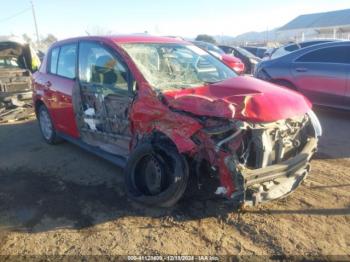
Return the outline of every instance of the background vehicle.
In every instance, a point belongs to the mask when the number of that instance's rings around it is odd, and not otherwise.
[[[350,109],[350,41],[345,42],[334,42],[316,45],[298,50],[282,57],[267,61],[264,61],[259,64],[255,74],[256,77],[267,81],[276,83],[299,91],[309,98],[313,102],[317,104],[339,108],[345,108]]]
[[[260,58],[263,58],[265,54],[265,53],[267,50],[267,48],[259,47],[243,46],[240,47],[248,51],[254,55]]]
[[[0,102],[4,103],[6,107],[11,107],[20,103],[20,100],[31,99],[31,73],[37,69],[40,64],[40,61],[31,47],[18,39],[13,37],[0,37]]]
[[[294,43],[283,46],[272,51],[269,55],[269,59],[274,59],[283,56],[292,52],[300,49],[303,48],[319,44],[331,42],[333,42],[336,40],[314,40],[312,41],[307,41],[299,43]]]
[[[318,137],[321,133],[321,128],[308,100],[298,93],[249,77],[241,77],[213,56],[193,45],[178,39],[145,36],[83,37],[57,42],[50,48],[39,71],[34,74],[34,91],[33,98],[41,132],[46,142],[53,145],[63,139],[70,141],[125,168],[126,191],[132,199],[148,205],[168,207],[176,203],[184,193],[190,172],[189,163],[199,180],[205,174],[211,173],[214,178],[213,184],[218,186],[216,192],[240,204],[256,204],[285,196],[297,188],[309,172],[309,162],[317,146]]]
[[[197,46],[207,51],[221,60],[227,65],[234,70],[239,74],[243,74],[245,71],[245,66],[243,62],[238,58],[231,55],[224,54],[226,53],[218,47],[216,45],[205,42],[199,41],[193,41],[192,43]]]
[[[253,73],[256,66],[261,60],[261,59],[255,56],[251,53],[248,51],[242,48],[235,46],[228,46],[220,45],[219,48],[220,48],[227,54],[232,55],[238,58],[244,63],[245,67],[245,73],[251,74]]]

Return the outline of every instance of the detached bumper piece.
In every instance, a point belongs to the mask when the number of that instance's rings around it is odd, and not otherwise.
[[[283,162],[263,168],[252,170],[244,170],[242,173],[244,180],[245,195],[244,200],[244,205],[253,206],[258,204],[264,202],[285,197],[286,196],[297,188],[306,177],[310,170],[310,166],[309,162],[311,158],[316,151],[317,145],[317,138],[310,138],[300,153],[294,157]]]

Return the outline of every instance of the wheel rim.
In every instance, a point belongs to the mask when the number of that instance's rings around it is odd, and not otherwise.
[[[138,191],[142,193],[143,195],[154,196],[158,195],[163,192],[168,188],[170,183],[169,174],[164,162],[157,156],[151,154],[142,158],[137,165],[135,171],[133,178],[133,182]]]
[[[150,156],[147,162],[145,169],[145,175],[144,173],[145,179],[145,184],[148,190],[152,195],[159,194],[162,190],[161,186],[162,180],[162,171],[159,163],[155,157],[154,156]]]
[[[48,113],[46,110],[41,110],[40,115],[40,125],[42,133],[45,139],[49,140],[51,138],[53,131],[53,129],[49,114]]]

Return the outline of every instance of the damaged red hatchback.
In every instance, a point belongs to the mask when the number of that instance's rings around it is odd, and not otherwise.
[[[111,36],[107,37],[83,37],[57,42],[50,49],[39,71],[34,74],[34,91],[33,98],[42,135],[48,143],[55,144],[64,138],[125,168],[126,189],[131,198],[145,204],[165,207],[175,204],[182,196],[187,185],[190,170],[199,177],[209,171],[218,181],[217,193],[241,204],[256,204],[285,196],[294,190],[308,175],[310,168],[310,159],[316,150],[318,138],[321,134],[321,127],[307,99],[295,92],[249,77],[237,76],[235,72],[213,56],[190,43],[176,39],[146,36]]]

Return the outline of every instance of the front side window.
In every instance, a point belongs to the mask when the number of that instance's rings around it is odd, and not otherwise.
[[[57,68],[57,75],[73,79],[75,78],[76,65],[76,61],[77,45],[75,44],[69,44],[61,47],[60,49]]]
[[[115,88],[124,90],[128,90],[128,72],[126,68],[120,61],[117,57],[104,47],[98,43],[90,42],[81,42],[79,50],[79,78],[82,83],[110,86],[111,88]]]
[[[236,73],[225,65],[220,61],[201,49],[193,45],[166,43],[162,44],[146,43],[135,43],[131,44],[123,44],[122,46],[134,61],[140,71],[151,86],[157,90],[164,90],[169,89],[197,87],[209,83],[220,82],[229,78],[235,77]]]
[[[60,48],[58,47],[57,47],[53,49],[52,48],[50,60],[50,65],[49,72],[53,74],[56,74],[57,73],[57,69],[58,57]]]
[[[331,63],[337,63],[350,64],[350,46],[339,46],[337,47],[331,47],[319,49],[315,51],[312,51],[300,57],[295,61],[297,62],[310,62]]]

